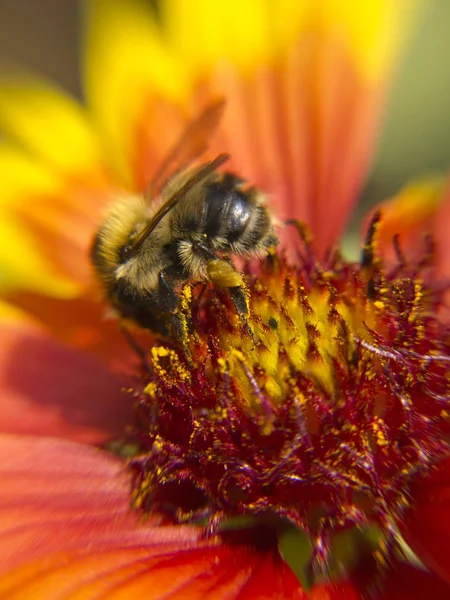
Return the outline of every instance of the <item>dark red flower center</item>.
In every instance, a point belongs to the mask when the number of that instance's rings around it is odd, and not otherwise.
[[[411,482],[426,475],[448,451],[450,372],[449,329],[437,317],[441,298],[425,281],[423,268],[409,269],[403,264],[388,270],[375,256],[376,218],[369,232],[361,263],[349,263],[336,254],[320,265],[307,253],[292,267],[282,255],[273,255],[255,269],[247,268],[248,319],[246,324],[236,313],[228,293],[209,285],[204,289],[184,287],[182,304],[189,334],[183,344],[164,342],[151,348],[152,375],[138,398],[136,431],[140,453],[132,462],[135,478],[134,503],[145,510],[158,511],[178,522],[206,521],[211,531],[231,517],[274,518],[306,531],[314,541],[316,560],[325,562],[335,533],[356,526],[360,528],[375,525],[389,539],[393,538],[411,501],[409,490]]]

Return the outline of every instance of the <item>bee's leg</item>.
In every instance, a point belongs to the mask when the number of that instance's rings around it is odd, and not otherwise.
[[[245,328],[251,337],[255,345],[257,341],[253,331],[248,321],[249,309],[248,300],[248,296],[246,292],[244,287],[240,286],[236,286],[234,287],[229,287],[229,292],[237,313],[239,316]]]
[[[189,329],[186,316],[179,310],[177,310],[172,313],[170,318],[171,320],[172,330],[174,338],[179,342],[183,351],[186,360],[191,368],[193,368],[194,364],[192,360],[192,356],[189,347]]]
[[[228,289],[236,310],[240,317],[245,320],[249,313],[248,306],[248,300],[247,295],[244,290],[242,286],[237,286],[233,287],[229,287]]]
[[[242,274],[237,271],[232,262],[228,257],[221,258],[201,242],[197,242],[192,245],[192,251],[200,256],[207,261],[207,271],[209,279],[218,286],[228,288],[229,292],[237,313],[254,342],[255,338],[247,319],[249,313],[248,300],[244,285]]]
[[[254,343],[256,343],[256,339],[253,331],[248,321],[249,309],[248,294],[245,288],[242,274],[237,271],[232,263],[221,259],[217,258],[208,262],[207,269],[209,277],[216,285],[228,288],[230,295],[238,315],[245,328],[251,337]]]
[[[159,272],[158,279],[158,297],[155,299],[160,309],[169,312],[174,311],[178,306],[179,300],[174,288],[173,282],[174,278],[166,269]]]
[[[180,299],[174,289],[173,284],[176,280],[182,278],[182,274],[177,271],[173,266],[159,273],[159,296],[161,307],[170,314],[170,322],[172,330],[172,334],[175,339],[180,342],[187,360],[192,363],[188,346],[188,333],[189,329],[188,322],[186,315],[180,308]]]

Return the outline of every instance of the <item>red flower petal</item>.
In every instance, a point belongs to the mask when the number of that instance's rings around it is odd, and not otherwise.
[[[325,584],[319,584],[313,587],[309,596],[309,600],[360,600],[361,597],[353,586],[349,582],[344,581],[340,582]]]
[[[448,278],[450,277],[450,245],[448,242],[448,234],[450,226],[450,182],[448,182],[444,198],[437,212],[434,222],[434,235],[436,246],[436,257],[439,274]]]
[[[138,356],[131,350],[119,328],[118,320],[105,318],[108,308],[105,303],[101,303],[98,298],[99,294],[97,289],[90,297],[86,297],[70,299],[61,299],[28,292],[21,292],[9,295],[8,300],[15,306],[19,307],[39,320],[54,337],[70,345],[97,354],[116,373],[136,373],[140,365]],[[149,345],[149,336],[139,330],[133,333],[133,337],[144,347]]]
[[[376,600],[422,600],[425,598],[432,600],[443,600],[450,599],[450,587],[444,583],[435,576],[423,570],[417,569],[410,565],[402,563],[397,563],[391,569],[382,594]]]
[[[155,522],[139,522],[139,515],[129,511],[129,479],[122,462],[92,448],[60,440],[6,435],[0,437],[0,473],[2,480],[0,496],[0,596],[13,600],[28,598],[35,600],[107,598],[122,599],[148,597],[155,598],[224,598],[246,600],[253,598],[306,598],[289,568],[281,560],[271,539],[255,540],[237,532],[232,533],[228,544],[217,538],[201,540],[201,529],[184,526],[157,527]]]
[[[448,584],[450,581],[450,458],[442,463],[436,473],[413,489],[412,493],[414,500],[414,508],[409,517],[404,532],[405,539],[422,561],[433,571],[440,575]]]
[[[124,429],[131,419],[132,398],[124,395],[120,389],[120,384],[96,357],[57,342],[36,327],[1,322],[0,327],[1,344],[0,349],[0,427],[1,432],[48,435],[92,443],[100,443],[113,437],[123,435]]]

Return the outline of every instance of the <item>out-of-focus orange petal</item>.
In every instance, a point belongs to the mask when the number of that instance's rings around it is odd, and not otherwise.
[[[12,600],[29,598],[35,600],[87,600],[101,597],[116,600],[136,597],[167,598],[206,598],[251,600],[255,598],[281,598],[299,600],[306,597],[292,573],[278,556],[275,544],[261,542],[251,534],[234,535],[204,539],[201,528],[182,526],[158,526],[155,521],[147,521],[129,510],[130,480],[121,461],[94,449],[72,443],[50,439],[19,436],[0,436],[0,473],[2,480],[0,495],[0,596]]]
[[[416,485],[411,491],[414,501],[413,510],[410,515],[403,532],[407,542],[423,563],[450,585],[450,555],[449,551],[450,543],[450,458],[440,464],[438,469],[431,477]]]
[[[76,283],[76,293],[66,293],[74,296],[82,293],[92,280],[92,267],[89,260],[89,250],[100,221],[102,211],[111,197],[110,190],[93,182],[91,188],[88,181],[77,180],[65,183],[55,195],[32,196],[15,207],[14,212],[17,219],[32,238],[37,251],[60,276],[61,280],[69,279]],[[50,288],[50,292],[57,296],[58,289]]]
[[[28,323],[11,322],[11,320],[0,320],[0,337],[2,341],[0,348],[0,431],[5,432],[53,436],[92,443],[101,443],[124,434],[125,428],[131,421],[133,398],[121,392],[121,383],[95,356],[57,342],[42,330]]]
[[[129,513],[130,482],[122,461],[96,449],[71,442],[51,438],[1,434],[0,439],[0,471],[2,482],[0,493],[0,570],[4,571],[60,547],[75,547],[87,537],[94,539],[96,535],[108,535],[113,539],[123,526],[137,525],[137,517]]]
[[[372,210],[365,222],[364,230],[375,210],[380,210],[382,217],[377,234],[379,249],[385,260],[392,262],[399,260],[395,254],[393,242],[394,236],[398,236],[399,246],[407,261],[414,263],[423,258],[427,250],[425,235],[434,233],[436,217],[443,199],[444,181],[440,178],[430,178],[417,181],[406,186],[395,196],[379,204],[376,208]]]

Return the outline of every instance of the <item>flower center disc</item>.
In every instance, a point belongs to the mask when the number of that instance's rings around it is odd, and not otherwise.
[[[209,286],[202,290],[185,286],[181,296],[187,331],[185,350],[172,341],[151,348],[151,362],[154,373],[139,397],[137,413],[140,454],[133,462],[136,506],[161,511],[180,523],[207,519],[211,528],[234,516],[277,517],[311,534],[316,540],[349,527],[374,524],[387,534],[395,532],[409,501],[408,491],[411,480],[423,475],[447,453],[448,411],[450,380],[449,330],[436,318],[439,297],[416,276],[407,276],[404,266],[387,271],[373,259],[372,240],[368,241],[361,264],[345,262],[337,253],[322,267],[309,258],[303,258],[299,267],[290,266],[283,256],[273,255],[247,275],[248,316],[243,320],[236,312],[228,292]]]

